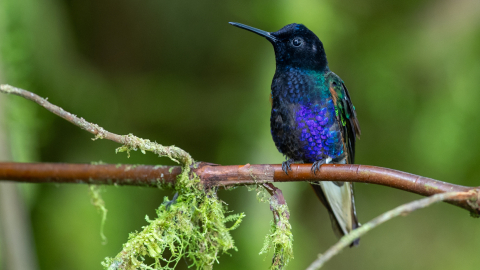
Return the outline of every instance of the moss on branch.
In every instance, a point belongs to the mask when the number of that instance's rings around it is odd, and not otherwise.
[[[182,164],[182,172],[177,178],[175,186],[178,196],[171,200],[165,198],[164,202],[157,210],[157,217],[152,220],[146,217],[149,224],[140,232],[130,233],[128,241],[123,245],[123,249],[115,258],[106,258],[102,264],[106,269],[113,270],[153,269],[158,270],[174,269],[181,259],[185,258],[191,266],[197,269],[212,269],[214,263],[218,261],[220,254],[227,253],[231,250],[236,250],[230,231],[238,227],[245,215],[243,213],[232,215],[226,215],[227,207],[217,198],[216,189],[205,189],[201,183],[199,177],[190,171],[190,165],[194,162],[189,154],[179,148],[171,146],[167,147],[134,136],[130,134],[125,145],[116,150],[121,152],[139,149],[144,153],[149,150],[161,156],[165,156]],[[148,257],[154,261],[149,263]]]

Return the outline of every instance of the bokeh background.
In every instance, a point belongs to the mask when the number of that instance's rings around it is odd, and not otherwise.
[[[269,43],[256,35],[230,26],[227,22],[236,21],[274,32],[290,22],[303,23],[317,34],[324,43],[331,68],[346,82],[357,110],[363,135],[357,146],[357,162],[396,169],[463,185],[480,186],[480,160],[480,0],[354,1],[320,1],[308,0],[286,1],[225,1],[43,0],[0,0],[0,83],[8,83],[35,92],[67,110],[118,134],[130,133],[168,145],[174,144],[190,152],[195,159],[221,164],[278,163],[284,160],[275,148],[269,133],[269,91],[275,67],[273,50]],[[145,215],[152,217],[165,196],[172,196],[172,191],[130,187],[106,187],[103,196],[109,211],[105,228],[108,243],[104,246],[100,237],[100,215],[91,204],[87,185],[2,185],[2,227],[10,220],[7,212],[23,219],[16,227],[26,242],[23,269],[101,269],[100,263],[104,257],[117,255],[130,233],[146,225]],[[476,269],[480,264],[480,220],[471,218],[466,211],[446,204],[439,204],[390,221],[363,237],[360,247],[346,250],[327,264],[325,269]],[[1,160],[86,163],[93,162],[147,164],[172,164],[167,159],[136,152],[128,159],[126,154],[115,154],[116,143],[91,140],[92,136],[37,106],[14,96],[0,96],[0,156]],[[287,269],[303,269],[337,240],[333,235],[327,213],[306,183],[280,184],[290,208],[293,229],[295,259]],[[254,193],[243,187],[230,191],[221,191],[219,196],[236,212],[246,212],[246,217],[241,227],[233,232],[239,252],[222,256],[214,269],[268,269],[271,256],[258,255],[272,218],[268,205],[257,201]],[[356,190],[359,220],[365,222],[387,210],[421,197],[385,187],[358,183]],[[0,269],[11,270],[13,242],[3,234],[0,243]],[[188,269],[184,262],[178,269]]]

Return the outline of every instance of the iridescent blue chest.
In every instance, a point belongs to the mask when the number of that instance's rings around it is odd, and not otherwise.
[[[290,68],[276,73],[272,85],[272,100],[271,131],[273,139],[279,151],[290,158],[299,161],[312,162],[326,158],[338,159],[344,155],[344,145],[333,97],[330,91],[330,86],[323,73],[302,70]]]

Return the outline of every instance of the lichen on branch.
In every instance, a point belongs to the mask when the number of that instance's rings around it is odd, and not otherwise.
[[[132,134],[122,136],[124,145],[116,149],[116,152],[127,152],[128,156],[131,150],[137,151],[135,150],[139,149],[144,155],[148,150],[162,157],[167,157],[176,162],[182,164],[187,171],[189,171],[189,165],[193,164],[193,160],[191,156],[184,150],[174,146],[164,146],[155,142],[151,142],[150,140],[137,137]],[[104,137],[100,136],[96,135],[95,139]]]
[[[268,199],[270,206],[270,210],[272,211],[274,219],[271,223],[270,233],[265,238],[264,244],[259,255],[266,254],[271,250],[273,250],[273,257],[270,269],[273,270],[280,270],[285,268],[294,257],[293,252],[293,235],[291,231],[291,226],[289,222],[289,218],[290,216],[287,204],[280,189],[276,188],[272,183],[262,184],[271,195]],[[256,194],[262,202],[265,198],[260,192]]]
[[[123,249],[115,258],[106,258],[102,265],[109,270],[130,270],[137,269],[160,270],[174,269],[181,259],[185,258],[192,268],[201,269],[212,269],[214,263],[218,261],[219,255],[236,249],[230,231],[238,227],[245,215],[243,213],[226,216],[227,208],[217,196],[216,189],[205,189],[196,174],[190,172],[190,166],[192,160],[180,159],[180,162],[185,161],[182,172],[177,178],[175,186],[178,196],[170,201],[167,197],[157,210],[157,218],[151,220],[147,217],[148,225],[140,232],[130,233],[128,241],[123,245]],[[149,264],[146,259],[148,257],[152,258],[154,262]],[[144,152],[144,146],[136,146]],[[168,158],[175,159],[170,154]],[[128,150],[128,147],[122,149]],[[160,155],[166,155],[155,152]]]

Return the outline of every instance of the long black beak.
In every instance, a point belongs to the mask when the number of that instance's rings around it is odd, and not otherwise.
[[[255,28],[239,23],[233,22],[229,22],[229,24],[247,30],[264,37],[272,43],[277,41],[277,38],[273,36],[270,32],[265,31]]]

